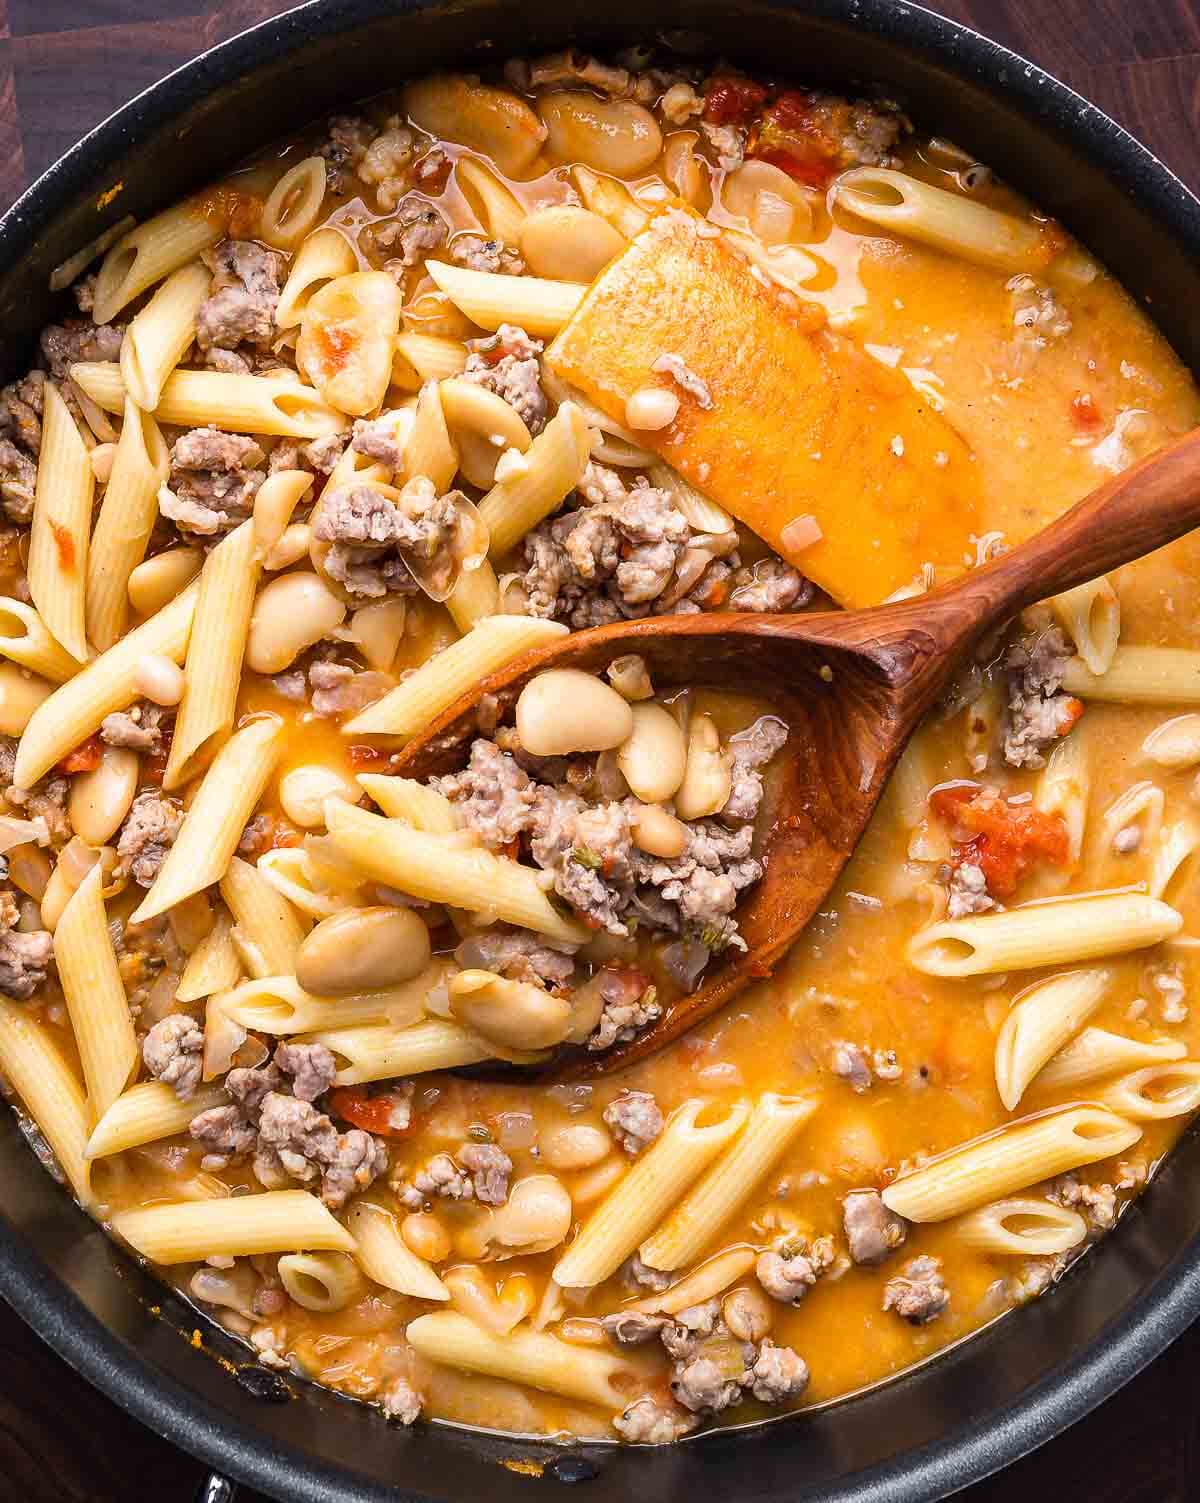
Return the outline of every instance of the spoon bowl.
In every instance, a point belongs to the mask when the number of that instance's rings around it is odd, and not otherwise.
[[[494,695],[504,720],[528,680],[545,669],[571,667],[601,674],[616,657],[635,652],[644,658],[656,687],[701,686],[760,695],[789,727],[771,821],[761,840],[764,877],[742,898],[736,918],[747,947],[711,963],[697,990],[666,1005],[660,1018],[630,1041],[599,1053],[564,1045],[536,1072],[539,1078],[565,1080],[605,1075],[626,1067],[676,1039],[755,980],[769,975],[820,907],[859,841],[902,750],[926,711],[983,637],[1026,606],[1090,580],[1158,548],[1200,524],[1200,436],[1200,429],[1101,486],[1034,538],[937,591],[865,610],[786,615],[716,613],[654,617],[582,631],[523,655],[481,681],[403,749],[397,771],[419,779],[461,769],[478,730],[480,699]]]

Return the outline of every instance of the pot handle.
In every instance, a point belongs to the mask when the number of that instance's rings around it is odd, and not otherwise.
[[[215,1472],[209,1473],[196,1494],[195,1503],[233,1503],[237,1493],[237,1483]]]

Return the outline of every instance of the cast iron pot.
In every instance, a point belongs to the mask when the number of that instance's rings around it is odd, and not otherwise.
[[[1117,1390],[1180,1334],[1200,1308],[1200,1135],[1190,1134],[1121,1225],[1049,1295],[903,1377],[848,1402],[655,1450],[529,1442],[441,1425],[391,1428],[365,1406],[245,1364],[246,1352],[212,1328],[202,1351],[188,1344],[195,1314],[122,1255],[39,1166],[8,1112],[0,1113],[0,1292],[66,1361],[147,1425],[225,1474],[297,1503],[345,1503],[388,1498],[523,1503],[581,1485],[591,1503],[714,1497],[735,1503],[932,1500],[973,1482],[1044,1442]],[[1200,204],[1167,169],[1106,116],[1037,68],[976,34],[898,0],[689,0],[685,11],[658,0],[454,0],[316,0],[207,52],[127,105],[70,151],[0,220],[0,317],[4,378],[24,369],[35,333],[56,311],[46,286],[50,269],[123,214],[146,215],[213,177],[255,147],[323,113],[394,84],[402,74],[485,63],[573,43],[617,49],[686,20],[688,40],[752,68],[888,86],[918,121],[962,143],[1057,216],[1100,256],[1157,319],[1185,361],[1200,369],[1200,305],[1192,267],[1200,253]],[[540,1482],[501,1463],[533,1458],[547,1466]]]

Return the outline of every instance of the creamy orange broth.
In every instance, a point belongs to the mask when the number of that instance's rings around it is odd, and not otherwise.
[[[600,1125],[602,1107],[626,1086],[653,1092],[664,1114],[695,1095],[726,1104],[769,1091],[819,1091],[818,1112],[746,1206],[708,1248],[764,1247],[782,1235],[841,1236],[841,1198],[854,1187],[884,1187],[919,1156],[934,1155],[1009,1121],[996,1092],[992,1054],[1009,1001],[1042,973],[942,981],[910,968],[905,945],[930,915],[937,861],[910,863],[910,843],[928,811],[906,807],[893,787],[827,904],[779,970],[683,1040],[614,1081],[549,1088],[419,1076],[414,1133],[390,1143],[392,1172],[486,1132],[513,1157],[515,1178],[539,1168],[538,1140],[569,1121]],[[804,248],[819,260],[820,277],[803,293],[826,309],[832,325],[919,383],[969,445],[980,482],[979,547],[994,533],[1010,545],[1029,536],[1106,477],[1200,421],[1196,386],[1159,333],[1112,279],[1073,248],[1045,273],[1074,327],[1038,351],[1017,351],[1007,274],[883,235],[840,211],[818,208],[817,232]],[[1022,1261],[965,1250],[950,1224],[911,1227],[906,1245],[879,1268],[852,1267],[819,1279],[797,1307],[773,1303],[772,1340],[796,1348],[812,1370],[803,1404],[824,1402],[885,1378],[957,1340],[1021,1301],[1011,1279]],[[366,1298],[335,1315],[317,1315],[294,1304],[260,1323],[260,1342],[303,1374],[360,1398],[377,1400],[390,1380],[407,1375],[435,1417],[523,1432],[612,1436],[608,1414],[586,1405],[426,1363],[405,1348],[404,1325],[429,1306],[372,1285]],[[1090,704],[1075,736],[1084,738],[1093,784],[1083,859],[1071,873],[1042,868],[1022,884],[1018,900],[1145,881],[1150,853],[1116,856],[1104,847],[1099,815],[1129,784],[1152,776],[1175,818],[1192,809],[1195,771],[1165,772],[1142,759],[1141,741],[1174,711]],[[1200,626],[1200,537],[1194,536],[1116,574],[1124,643],[1193,646]],[[1167,1024],[1153,976],[1174,963],[1188,986],[1196,978],[1192,949],[1169,945],[1106,961],[1116,980],[1091,1024],[1141,1038],[1171,1037],[1200,1050],[1200,1013]],[[968,759],[981,745],[973,709],[929,717],[908,755],[923,788],[974,776],[1014,795],[1034,789],[1037,774],[1005,769],[995,753],[983,773]],[[177,1174],[197,1172],[200,1152],[186,1137],[127,1153],[97,1168],[101,1216],[171,1197]],[[279,712],[288,722],[287,748],[262,807],[278,810],[277,780],[292,767],[317,760],[353,773],[350,743],[336,723],[282,700],[266,681],[247,673],[239,710]],[[907,1260],[925,1253],[940,1258],[952,1299],[940,1318],[916,1328],[880,1308],[884,1285]],[[567,1291],[561,1335],[606,1348],[597,1318],[635,1297],[615,1278],[591,1292]],[[857,1094],[829,1068],[834,1043],[895,1052],[904,1075]],[[457,635],[443,607],[415,602],[392,674],[417,665]],[[497,1286],[525,1278],[541,1301],[559,1250],[483,1266]],[[628,1395],[666,1391],[663,1352],[656,1342],[628,1351]],[[904,168],[943,188],[956,185],[945,156],[916,137],[902,148]],[[509,185],[525,205],[568,200],[562,166]],[[1151,1122],[1127,1158],[1153,1170],[1185,1123]],[[260,193],[312,147],[308,138],[254,166],[237,183]],[[352,230],[373,219],[359,185],[325,205],[333,222]],[[764,711],[764,705],[701,697],[730,732]],[[453,179],[434,202],[456,229],[477,225]],[[50,982],[39,1009],[70,1057],[75,1055],[64,1011]],[[1012,190],[992,184],[975,191],[976,199],[1024,216],[1031,210]],[[1171,893],[1190,934],[1200,916],[1195,885],[1185,878]],[[473,1208],[438,1203],[437,1215],[454,1237],[470,1227]],[[1015,1116],[1059,1103],[1034,1081]],[[573,1195],[596,1187],[596,1169],[559,1175]],[[724,1417],[741,1423],[769,1412],[751,1399]],[[230,1186],[258,1189],[247,1167],[224,1172]],[[1114,1165],[1101,1163],[1078,1177],[1098,1183],[1113,1180]],[[1089,398],[1098,422],[1082,426],[1078,398]],[[193,1266],[166,1270],[186,1292]],[[575,1206],[579,1221],[599,1202],[595,1194]],[[756,558],[762,546],[745,537],[743,557]],[[372,1193],[388,1202],[384,1178]]]

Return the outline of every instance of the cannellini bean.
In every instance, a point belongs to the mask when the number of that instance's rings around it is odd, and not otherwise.
[[[449,1257],[452,1247],[450,1236],[436,1215],[428,1213],[414,1213],[406,1216],[400,1223],[401,1236],[408,1248],[417,1256],[431,1263],[439,1263]]]
[[[636,654],[627,654],[613,660],[606,671],[608,678],[614,689],[629,701],[638,701],[652,698],[653,688],[644,658]]]
[[[279,673],[288,667],[303,650],[325,637],[345,619],[346,607],[325,585],[315,573],[305,571],[281,576],[269,582],[259,593],[252,614],[246,651],[246,664],[252,671],[265,674]]]
[[[402,294],[390,275],[381,271],[353,272],[328,282],[314,294],[305,307],[296,352],[297,365],[326,401],[348,415],[361,416],[379,407],[390,380],[393,353],[401,319]]]
[[[185,686],[185,676],[182,669],[170,658],[162,654],[148,654],[137,663],[134,675],[134,684],[139,694],[157,704],[165,706],[177,705],[181,701]]]
[[[617,752],[618,765],[634,795],[648,805],[672,798],[683,783],[688,761],[688,749],[684,734],[674,716],[660,704],[640,703],[631,707],[633,725],[630,735]]]
[[[771,1329],[773,1314],[769,1299],[759,1290],[748,1287],[734,1290],[726,1295],[722,1303],[722,1314],[728,1328],[737,1340],[758,1343]]]
[[[597,171],[623,178],[634,177],[647,171],[662,151],[662,133],[653,115],[644,107],[628,99],[602,99],[586,91],[565,90],[548,92],[538,100],[538,109],[547,129],[547,150],[560,161],[581,162]]]
[[[11,662],[2,662],[0,666],[0,734],[15,737],[21,736],[35,710],[53,691],[55,686],[44,679],[28,672]]]
[[[567,998],[554,996],[535,985],[506,979],[486,970],[468,969],[451,976],[447,986],[451,1014],[495,1046],[508,1050],[525,1051],[547,1048],[562,1041],[569,1029],[571,1011]]]
[[[429,966],[431,952],[428,929],[418,915],[410,909],[381,906],[343,909],[322,920],[307,934],[296,954],[295,972],[297,981],[305,990],[318,995],[338,995],[385,989],[416,977]]]
[[[534,1174],[521,1179],[512,1187],[507,1203],[493,1212],[488,1239],[497,1258],[545,1251],[560,1244],[570,1229],[573,1215],[571,1197],[558,1179],[551,1174]]]
[[[667,860],[676,859],[682,855],[687,845],[687,828],[681,821],[656,805],[651,804],[643,807],[636,812],[632,821],[634,845],[647,853]]]
[[[588,1168],[604,1159],[612,1151],[612,1139],[603,1128],[585,1123],[571,1123],[540,1137],[541,1158],[552,1168],[567,1171]]]
[[[615,690],[595,676],[576,669],[552,669],[535,676],[523,689],[516,704],[516,726],[521,744],[533,756],[549,756],[606,750],[623,745],[633,731],[633,713],[630,706]]]
[[[536,158],[546,137],[546,128],[526,103],[511,92],[459,75],[439,75],[408,84],[403,91],[403,110],[419,128],[440,139],[467,145],[490,158],[503,175],[513,177],[525,171]]]
[[[589,284],[627,244],[622,236],[600,215],[575,205],[553,205],[536,210],[525,218],[518,233],[520,250],[531,272],[538,277]]]
[[[115,833],[127,815],[137,791],[139,776],[139,756],[131,749],[105,745],[99,765],[93,770],[76,775],[71,781],[67,812],[72,829],[90,846],[103,846]]]
[[[363,792],[353,778],[324,763],[300,764],[288,770],[279,780],[279,798],[284,812],[293,823],[306,830],[325,826],[324,803],[327,798],[334,797],[356,804]]]
[[[685,821],[714,815],[727,803],[732,787],[732,758],[722,749],[716,725],[709,715],[697,715],[691,722],[688,740],[686,772],[675,798],[676,813]]]
[[[110,479],[117,448],[116,443],[109,442],[98,444],[90,451],[89,458],[95,480],[98,484],[106,485]]]
[[[629,429],[645,431],[659,431],[669,426],[677,417],[680,405],[679,397],[673,392],[663,387],[648,386],[634,390],[625,403],[625,418]]]
[[[199,572],[204,560],[203,552],[198,548],[181,547],[170,549],[145,560],[134,568],[130,574],[127,587],[130,602],[135,612],[143,616],[152,615],[176,597]]]
[[[726,177],[722,186],[722,200],[727,211],[745,218],[756,235],[768,245],[804,239],[811,233],[813,218],[811,203],[797,183],[779,168],[760,160],[749,160]]]

